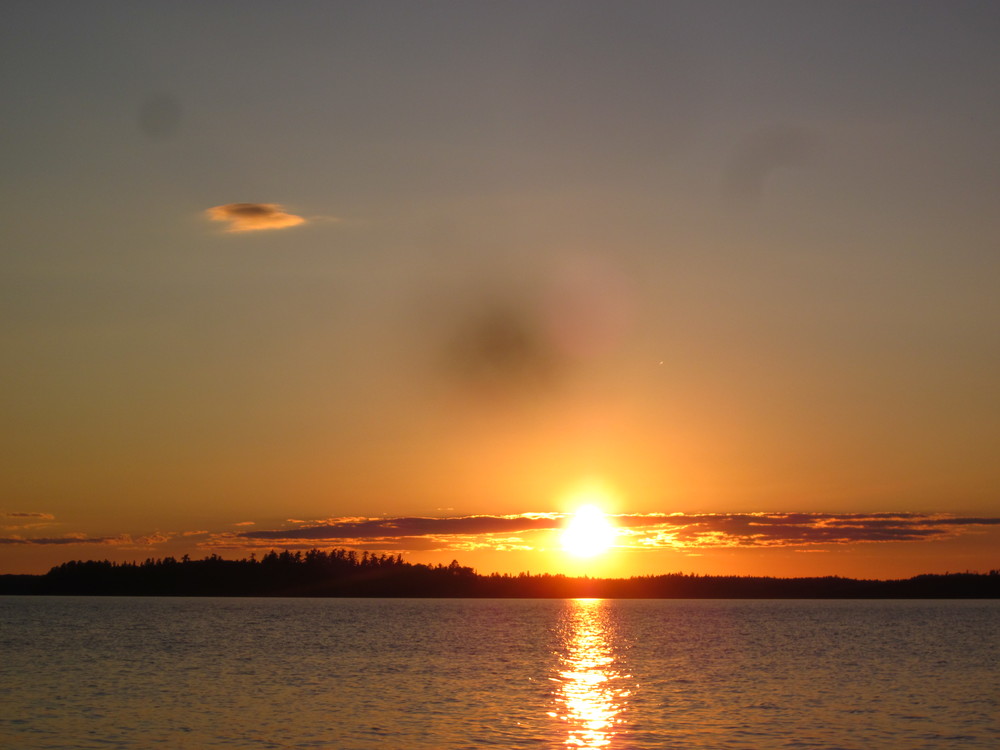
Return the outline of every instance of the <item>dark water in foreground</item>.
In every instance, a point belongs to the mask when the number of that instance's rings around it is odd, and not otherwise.
[[[1000,601],[857,601],[190,599],[0,597],[0,748],[118,748],[557,748],[983,748],[1000,748]]]

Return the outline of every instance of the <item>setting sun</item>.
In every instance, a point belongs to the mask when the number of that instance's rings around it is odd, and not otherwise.
[[[568,524],[561,538],[562,547],[566,552],[579,557],[592,557],[607,551],[614,543],[616,531],[601,509],[593,505],[586,505],[579,508]]]

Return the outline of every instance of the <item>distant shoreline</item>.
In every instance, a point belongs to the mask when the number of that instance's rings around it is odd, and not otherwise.
[[[0,574],[0,595],[23,595],[261,597],[482,598],[723,599],[971,599],[1000,598],[1000,570],[978,573],[923,574],[906,579],[878,580],[844,578],[836,576],[784,578],[749,576],[715,576],[678,573],[627,578],[595,578],[545,574],[481,575],[453,560],[449,566],[408,563],[399,556],[316,549],[305,552],[270,552],[259,559],[227,560],[214,555],[201,560],[166,558],[127,563],[104,561],[70,561],[39,575]]]

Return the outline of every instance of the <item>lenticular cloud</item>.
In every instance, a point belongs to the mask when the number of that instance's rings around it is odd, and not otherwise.
[[[280,204],[266,203],[231,203],[210,208],[206,212],[209,218],[215,221],[228,222],[227,232],[239,232],[285,228],[298,225],[306,222],[303,217],[285,212]]]

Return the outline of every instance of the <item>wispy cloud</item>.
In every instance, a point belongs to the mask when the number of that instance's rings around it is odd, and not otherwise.
[[[232,203],[209,208],[206,212],[209,218],[215,221],[228,222],[227,232],[240,232],[286,228],[305,223],[305,218],[284,211],[284,207],[279,204],[269,203]]]
[[[87,544],[115,544],[119,542],[119,537],[82,537],[74,535],[69,535],[61,537],[23,537],[19,536],[9,537],[0,537],[0,544],[11,545],[64,545]]]
[[[10,512],[0,512],[0,519],[6,522],[0,525],[0,530],[5,531],[10,531],[21,532],[36,528],[51,526],[56,517],[53,514],[45,512],[24,512],[12,511]]]
[[[69,534],[58,537],[25,537],[21,536],[5,537],[0,537],[0,545],[100,545],[130,547],[149,547],[168,541],[170,536],[159,533],[135,537],[128,534],[113,536],[90,536],[83,534]]]

